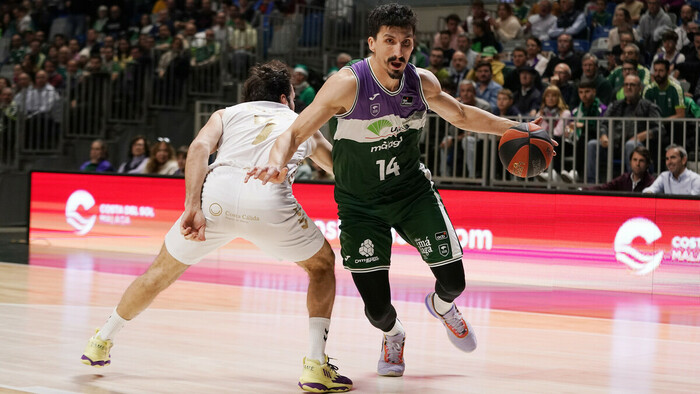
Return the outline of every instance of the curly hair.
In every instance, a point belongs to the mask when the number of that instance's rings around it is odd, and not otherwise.
[[[281,94],[287,97],[291,96],[291,75],[287,66],[283,63],[277,60],[273,60],[262,64],[258,64],[252,67],[249,76],[244,83],[243,90],[243,102],[258,101],[264,101],[279,102]]]
[[[382,26],[387,26],[403,28],[410,28],[414,33],[416,29],[417,19],[413,10],[408,6],[395,3],[392,3],[381,5],[372,10],[368,17],[369,36],[376,38],[379,31]]]

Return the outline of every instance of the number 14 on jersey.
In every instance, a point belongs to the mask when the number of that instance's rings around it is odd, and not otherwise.
[[[392,157],[387,165],[385,160],[377,160],[376,163],[379,167],[379,175],[380,181],[385,181],[386,177],[392,174],[396,176],[400,175],[399,171],[400,167],[395,161],[396,157]]]

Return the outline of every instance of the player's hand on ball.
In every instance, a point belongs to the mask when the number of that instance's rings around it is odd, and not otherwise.
[[[545,120],[541,117],[542,116],[538,117],[533,121],[529,123],[533,123],[536,125],[541,127],[542,123]],[[558,142],[553,139],[550,138],[550,142],[553,146],[557,146],[559,145]],[[556,155],[556,151],[554,151],[554,155]]]

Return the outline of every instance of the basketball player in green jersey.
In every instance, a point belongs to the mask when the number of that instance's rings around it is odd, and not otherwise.
[[[430,313],[442,322],[452,343],[463,351],[470,352],[476,348],[476,339],[473,331],[453,302],[465,289],[465,278],[461,246],[428,170],[420,163],[419,138],[428,108],[458,128],[500,136],[517,123],[460,103],[442,91],[437,78],[430,72],[407,63],[414,46],[416,18],[410,6],[387,4],[376,7],[369,16],[369,47],[373,55],[344,67],[327,81],[314,100],[278,139],[272,149],[266,166],[253,168],[247,174],[265,183],[282,181],[287,173],[285,166],[299,145],[331,118],[337,119],[337,126],[332,125],[334,144],[332,153],[335,178],[335,197],[339,208],[341,252],[345,268],[351,271],[354,282],[364,302],[366,315],[370,323],[384,332],[377,372],[382,376],[402,376],[404,371],[403,348],[406,334],[391,303],[388,274],[392,239],[392,227],[409,243],[416,247],[436,278],[435,291],[426,295],[426,305]]]

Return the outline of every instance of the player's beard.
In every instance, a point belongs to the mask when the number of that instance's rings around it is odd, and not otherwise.
[[[395,56],[393,56],[388,59],[387,63],[389,67],[388,68],[388,74],[390,78],[395,79],[401,79],[401,78],[403,74],[403,69],[401,70],[395,70],[391,68],[391,63],[397,61],[405,64],[406,62],[405,58],[402,57],[398,58]]]
[[[659,76],[655,76],[654,79],[656,83],[660,86],[664,84],[665,80],[665,78]]]

